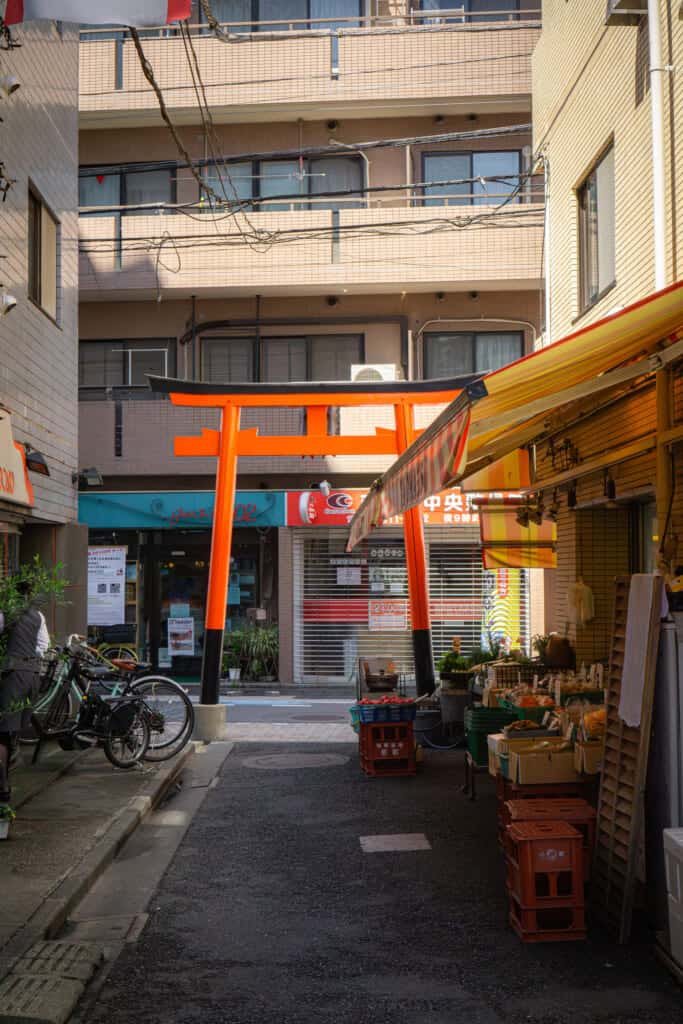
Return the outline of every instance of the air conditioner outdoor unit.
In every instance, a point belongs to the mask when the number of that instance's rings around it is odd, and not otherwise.
[[[353,364],[351,367],[351,381],[358,383],[366,383],[382,381],[394,381],[399,379],[397,365],[393,364]]]

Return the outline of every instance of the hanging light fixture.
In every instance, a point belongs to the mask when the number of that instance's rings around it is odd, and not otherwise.
[[[577,486],[576,481],[572,481],[569,486],[567,497],[567,506],[570,511],[575,511],[577,506]]]
[[[558,498],[558,492],[556,488],[553,493],[553,496],[551,504],[545,511],[545,518],[553,522],[557,522],[560,510],[560,506]]]
[[[539,492],[536,501],[536,506],[529,509],[529,522],[530,522],[536,525],[541,525],[543,518],[545,507],[543,496],[543,492]]]
[[[604,494],[607,499],[607,508],[615,508],[619,506],[616,500],[616,484],[610,473],[609,469],[606,468],[604,478]]]

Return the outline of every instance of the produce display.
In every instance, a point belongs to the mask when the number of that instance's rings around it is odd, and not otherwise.
[[[387,694],[380,698],[364,698],[358,701],[358,705],[363,705],[410,704],[414,703],[413,698],[399,696],[391,694]]]
[[[605,706],[584,713],[582,723],[583,728],[586,738],[596,740],[603,739],[605,734],[607,721],[607,714]]]
[[[520,686],[506,691],[505,700],[516,707],[521,708],[538,708],[542,707],[551,708],[555,705],[551,696],[547,693],[540,690],[533,690],[525,686]]]
[[[521,719],[507,725],[503,728],[503,732],[507,735],[512,734],[518,734],[522,735],[526,732],[535,731],[536,733],[539,729],[539,723],[529,719]]]

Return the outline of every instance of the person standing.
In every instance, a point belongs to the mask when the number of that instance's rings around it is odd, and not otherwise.
[[[17,734],[30,723],[32,703],[38,692],[40,683],[40,659],[49,648],[49,637],[45,617],[33,604],[33,596],[30,581],[22,580],[17,583],[16,589],[26,600],[26,607],[7,628],[7,646],[5,659],[0,667],[0,803],[8,803],[12,794],[9,779],[11,750]],[[6,626],[3,615],[2,629]]]

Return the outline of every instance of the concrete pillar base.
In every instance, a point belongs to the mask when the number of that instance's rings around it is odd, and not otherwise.
[[[226,723],[226,706],[219,704],[198,704],[194,706],[195,722],[193,734],[194,739],[204,742],[218,741],[224,738]]]

